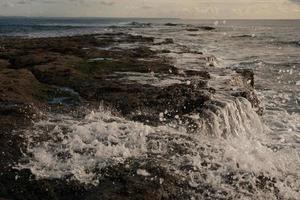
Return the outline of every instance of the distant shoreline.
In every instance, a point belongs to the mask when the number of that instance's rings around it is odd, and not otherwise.
[[[128,19],[147,20],[189,20],[196,21],[194,20],[206,21],[217,20],[240,21],[299,21],[300,19],[289,18],[283,19],[285,18],[271,19],[258,19],[252,18],[254,19],[248,18],[243,19],[231,18],[211,18],[203,19],[205,18],[200,19],[196,18],[175,18],[177,17],[172,18],[166,17],[167,18],[151,17],[105,17],[99,16],[101,17],[68,17],[44,16],[0,16],[0,18],[18,18],[37,19]]]

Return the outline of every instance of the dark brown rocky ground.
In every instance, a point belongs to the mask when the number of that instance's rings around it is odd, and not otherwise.
[[[75,111],[83,106],[92,108],[98,106],[100,102],[115,109],[119,113],[126,118],[155,126],[162,123],[158,115],[168,109],[168,114],[164,116],[164,121],[173,120],[176,115],[182,116],[194,112],[200,112],[206,102],[210,100],[216,90],[207,86],[207,81],[211,78],[208,70],[198,71],[188,70],[183,73],[173,66],[171,61],[157,54],[162,52],[152,51],[148,46],[161,44],[154,44],[154,38],[136,36],[120,33],[79,36],[69,37],[33,39],[11,38],[0,38],[0,102],[0,197],[7,199],[100,199],[186,199],[185,188],[187,184],[184,184],[180,177],[165,172],[154,163],[147,167],[148,171],[158,174],[166,180],[162,183],[155,179],[149,180],[143,176],[136,176],[135,173],[141,163],[132,162],[129,169],[119,166],[103,170],[106,174],[98,187],[86,186],[79,183],[65,180],[36,180],[29,170],[20,171],[12,168],[19,159],[25,149],[21,130],[31,126],[32,122],[43,118],[43,113],[52,112],[61,112],[65,113]],[[171,86],[161,87],[141,83],[124,79],[127,72],[142,73],[148,74],[152,72],[156,76],[166,76],[175,75],[181,77],[194,77],[192,84],[176,84]],[[231,81],[242,87],[243,91],[235,92],[233,96],[241,96],[250,100],[254,107],[259,107],[259,102],[253,91],[253,71],[238,71],[236,78]],[[137,47],[124,50],[113,45],[122,43],[130,44],[139,43]],[[138,110],[148,110],[148,113],[136,114]],[[185,119],[188,124],[193,122],[189,119]],[[199,27],[205,29],[209,28]]]

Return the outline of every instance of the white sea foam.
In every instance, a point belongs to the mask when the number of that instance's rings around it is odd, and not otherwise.
[[[146,150],[146,136],[152,131],[151,127],[138,123],[130,121],[114,116],[108,111],[101,109],[88,115],[83,119],[79,120],[74,118],[63,116],[58,117],[37,123],[34,128],[26,133],[29,137],[36,137],[34,138],[28,138],[33,142],[28,145],[28,151],[32,156],[28,163],[20,166],[24,168],[30,168],[33,173],[39,178],[62,178],[69,175],[78,180],[85,183],[95,183],[96,179],[95,170],[118,163],[122,163],[127,158],[141,156]],[[37,144],[34,139],[41,137],[45,134],[45,126],[49,131],[49,139]]]
[[[39,178],[63,178],[70,177],[83,183],[96,185],[101,176],[100,169],[120,163],[125,162],[127,158],[133,159],[146,158],[148,153],[156,154],[155,160],[164,159],[168,161],[162,167],[175,169],[177,173],[187,177],[192,188],[200,187],[203,173],[207,175],[205,181],[214,187],[234,193],[235,189],[224,183],[224,176],[230,171],[239,171],[236,178],[242,180],[242,174],[252,173],[257,174],[263,173],[269,176],[278,178],[278,186],[282,194],[289,189],[288,197],[292,197],[298,194],[295,189],[300,183],[298,182],[300,161],[298,152],[287,149],[280,149],[274,150],[270,139],[263,133],[264,127],[256,113],[252,109],[250,103],[242,98],[233,101],[217,102],[211,102],[212,107],[208,107],[211,118],[204,121],[201,117],[193,118],[206,125],[191,136],[184,128],[172,128],[167,125],[156,127],[152,127],[115,116],[109,111],[102,108],[92,112],[82,119],[66,116],[60,116],[37,123],[34,129],[25,134],[29,136],[28,153],[24,163],[20,164],[19,168],[28,168]],[[177,145],[187,148],[187,153],[179,154],[172,148]],[[152,176],[146,169],[138,169],[137,174],[143,176]],[[194,166],[194,171],[188,173],[181,168],[187,165]],[[202,168],[204,160],[210,166],[219,165],[218,169]],[[205,126],[210,126],[210,131],[215,132],[215,135],[209,135]],[[294,187],[288,185],[289,180],[293,181]],[[247,181],[252,181],[255,186],[254,176]],[[43,142],[36,143],[37,138]],[[49,137],[44,138],[47,132]],[[284,176],[289,176],[287,180]]]
[[[264,126],[250,104],[250,102],[243,98],[239,98],[231,100],[229,98],[228,100],[220,98],[220,100],[214,100],[206,104],[207,109],[203,110],[201,114],[202,124],[203,131],[207,134],[214,134],[220,137],[227,137],[231,135],[239,136],[240,135],[247,135],[260,134],[264,131]]]

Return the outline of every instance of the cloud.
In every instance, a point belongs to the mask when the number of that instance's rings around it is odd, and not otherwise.
[[[298,3],[300,4],[300,0],[290,0],[291,2]]]
[[[95,6],[99,5],[106,6],[112,6],[116,4],[115,0],[12,0],[8,1],[0,2],[0,7],[13,7],[18,5],[20,6],[24,6],[29,5],[31,6],[35,4],[68,4],[86,6]]]
[[[300,0],[215,0],[0,0],[0,15],[15,15],[62,16],[95,16],[118,17],[170,17],[193,18],[279,18],[300,18]]]

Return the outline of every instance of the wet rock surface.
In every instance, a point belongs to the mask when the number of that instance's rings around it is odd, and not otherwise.
[[[43,118],[43,113],[69,113],[80,110],[84,106],[97,107],[100,103],[111,108],[126,119],[139,122],[156,127],[167,123],[186,124],[190,133],[201,127],[191,115],[215,109],[208,105],[217,98],[218,88],[210,87],[208,83],[212,78],[210,68],[214,68],[213,57],[202,57],[202,61],[209,64],[200,67],[200,70],[183,70],[179,68],[166,56],[161,56],[160,52],[167,54],[172,51],[158,51],[151,49],[151,46],[174,44],[174,39],[168,38],[159,44],[154,42],[154,38],[122,33],[108,33],[104,34],[56,38],[31,39],[13,38],[0,38],[0,45],[0,82],[0,151],[2,155],[0,161],[0,197],[11,199],[91,199],[187,199],[191,196],[186,192],[195,193],[196,199],[230,199],[234,198],[224,191],[220,194],[210,185],[202,175],[206,173],[205,169],[211,167],[218,168],[218,164],[212,165],[202,162],[203,169],[200,182],[196,184],[184,178],[193,169],[187,164],[183,170],[187,174],[177,174],[164,168],[159,162],[169,162],[162,157],[155,163],[149,154],[150,159],[130,161],[94,172],[101,174],[98,185],[87,185],[66,177],[62,179],[36,179],[35,175],[29,170],[18,170],[14,168],[26,151],[25,138],[22,130],[32,127],[32,123]],[[233,92],[230,87],[222,92],[232,98],[241,97],[248,99],[254,108],[259,108],[259,101],[254,91],[254,79],[253,72],[248,70],[237,70],[236,74],[229,81],[231,86],[239,89]],[[233,187],[237,184],[243,184],[250,196],[255,193],[250,183],[239,183],[234,178],[236,174],[228,174],[224,180]],[[277,190],[270,178],[262,176],[257,178],[257,185],[264,190]],[[186,156],[187,147],[175,145],[168,155],[174,154],[182,156]],[[214,27],[200,27],[187,31],[214,30]],[[133,76],[140,76],[149,78],[144,83]],[[167,80],[167,84],[163,84],[166,77],[173,77]],[[174,27],[178,24],[166,24],[166,26]],[[175,78],[177,83],[170,84]],[[133,22],[132,26],[139,25]],[[172,141],[171,137],[167,140]],[[188,138],[184,141],[189,142]]]

